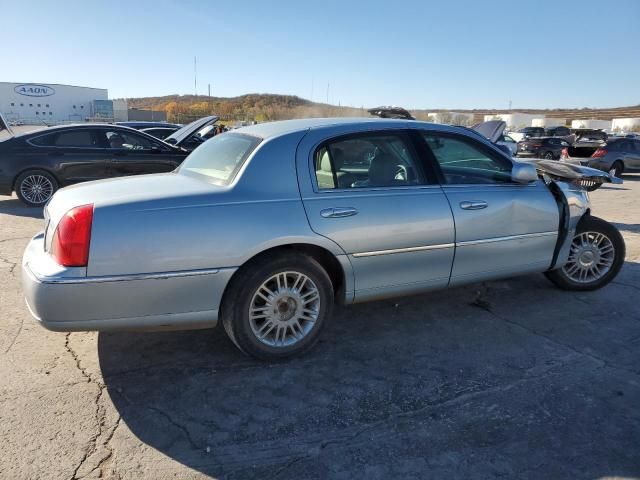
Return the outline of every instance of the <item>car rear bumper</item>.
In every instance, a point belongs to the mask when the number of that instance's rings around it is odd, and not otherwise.
[[[44,248],[44,237],[40,233],[31,240],[25,252],[22,263],[22,283],[25,299],[31,315],[46,328],[54,331],[113,330],[171,330],[205,328],[213,327],[217,324],[219,308],[225,288],[235,269],[230,268],[193,271],[102,277],[89,277],[81,275],[83,269],[58,267]]]

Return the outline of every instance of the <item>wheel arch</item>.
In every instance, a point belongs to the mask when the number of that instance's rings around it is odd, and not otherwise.
[[[619,159],[614,160],[611,165],[612,167],[617,163],[619,163],[621,166],[622,167],[621,174],[624,173],[625,169],[625,164],[623,159],[621,158],[617,158]]]
[[[346,255],[336,255],[325,247],[313,243],[298,242],[294,243],[286,243],[268,248],[264,249],[247,259],[236,271],[229,280],[222,296],[221,306],[224,303],[234,282],[238,277],[240,272],[250,268],[256,263],[266,257],[272,257],[278,255],[285,255],[292,252],[301,253],[309,256],[318,262],[327,273],[332,283],[333,288],[336,300],[340,303],[350,303],[353,299],[353,273],[351,264]]]

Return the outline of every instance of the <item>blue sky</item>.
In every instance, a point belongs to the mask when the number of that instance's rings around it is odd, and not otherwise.
[[[441,1],[399,0],[247,1],[90,1],[0,0],[3,40],[8,43],[0,59],[0,81],[59,83],[109,88],[110,98],[193,93],[193,55],[198,59],[198,93],[205,94],[209,82],[214,96],[234,96],[252,92],[293,94],[308,98],[318,101],[325,101],[329,82],[329,102],[359,107],[392,104],[415,108],[507,108],[511,99],[514,108],[601,107],[640,104],[640,0],[492,1],[453,0]]]

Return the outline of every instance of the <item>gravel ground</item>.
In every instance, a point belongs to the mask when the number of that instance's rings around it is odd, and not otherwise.
[[[627,241],[627,261],[616,282],[597,292],[567,293],[555,289],[540,275],[484,283],[420,296],[340,308],[318,347],[302,358],[275,365],[256,362],[240,354],[221,330],[169,333],[51,333],[31,320],[21,297],[19,261],[28,239],[42,228],[41,212],[23,207],[15,198],[0,197],[0,439],[0,478],[253,478],[591,478],[640,476],[640,303],[640,176],[629,175],[624,185],[604,187],[592,195],[594,214],[616,223]]]

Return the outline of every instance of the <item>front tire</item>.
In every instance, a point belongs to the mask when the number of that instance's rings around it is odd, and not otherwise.
[[[15,183],[15,190],[19,199],[29,207],[40,207],[45,205],[51,198],[58,188],[58,184],[55,178],[48,172],[41,170],[30,170],[19,175]]]
[[[545,153],[543,158],[549,160],[553,160],[555,158],[553,154],[553,152],[549,151]]]
[[[229,337],[241,351],[260,360],[276,361],[305,352],[315,345],[321,332],[331,315],[334,299],[333,286],[327,273],[315,259],[299,252],[276,258],[264,257],[245,267],[237,273],[227,289],[221,310],[222,323]]]
[[[548,279],[558,287],[565,290],[582,291],[587,291],[599,289],[611,282],[618,274],[624,262],[625,256],[625,245],[623,237],[613,225],[599,218],[591,216],[585,216],[579,223],[571,245],[569,257],[566,264],[562,268],[545,273]]]

